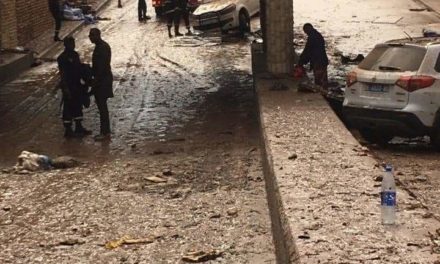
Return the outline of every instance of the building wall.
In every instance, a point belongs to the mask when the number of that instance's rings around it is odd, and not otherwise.
[[[16,6],[16,0],[0,0],[0,47],[5,48],[11,48],[17,46],[18,42],[17,33],[17,29]]]
[[[23,45],[37,37],[48,29],[53,28],[53,20],[51,15],[48,9],[48,0],[15,0],[16,4],[17,32],[18,30],[17,39],[19,45]]]

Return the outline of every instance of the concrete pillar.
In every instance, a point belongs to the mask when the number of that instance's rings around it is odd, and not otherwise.
[[[16,0],[9,0],[5,1],[1,0],[0,3],[0,47],[5,48],[13,48],[18,45],[17,28],[16,4]]]
[[[265,19],[264,23],[265,39],[264,38],[267,60],[267,68],[268,72],[277,75],[290,74],[292,70],[293,61],[292,63],[294,49],[293,44],[293,0],[265,0]]]

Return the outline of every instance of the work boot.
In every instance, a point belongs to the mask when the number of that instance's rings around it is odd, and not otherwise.
[[[59,37],[59,36],[58,32],[56,32],[54,37],[54,41],[57,42],[62,41]]]
[[[189,36],[193,35],[193,34],[190,29],[191,28],[187,28],[187,33],[184,35]]]
[[[179,27],[177,26],[175,26],[175,34],[176,38],[178,36],[182,36],[184,35],[179,32]]]
[[[169,26],[168,27],[168,34],[169,38],[172,38],[173,36],[171,33],[171,28],[173,27]]]
[[[82,125],[81,121],[75,121],[75,133],[79,135],[85,135],[83,136],[91,135],[92,133],[92,131],[85,129]]]

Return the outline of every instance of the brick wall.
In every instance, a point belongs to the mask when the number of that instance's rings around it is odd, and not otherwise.
[[[18,43],[17,38],[17,21],[15,13],[16,9],[15,10],[16,0],[0,0],[0,47],[5,48],[11,48],[17,46]]]
[[[48,0],[15,0],[16,4],[17,29],[18,33],[17,37],[19,45],[23,45],[35,38],[47,30],[53,27],[53,20],[51,15],[48,9]]]

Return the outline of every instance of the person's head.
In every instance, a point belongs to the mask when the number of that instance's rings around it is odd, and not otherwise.
[[[73,51],[75,48],[75,40],[74,38],[69,36],[69,37],[64,38],[63,42],[66,50],[68,50]]]
[[[314,30],[314,27],[309,23],[305,23],[303,27],[303,31],[308,35]]]
[[[91,42],[96,44],[98,42],[101,40],[101,31],[97,28],[91,28],[89,34],[89,38]]]

